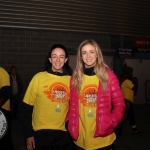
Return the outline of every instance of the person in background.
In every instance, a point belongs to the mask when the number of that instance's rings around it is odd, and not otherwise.
[[[68,122],[68,130],[70,134],[74,140],[74,150],[113,150],[113,144],[116,138],[116,136],[114,132],[114,128],[119,124],[123,117],[125,106],[123,95],[122,91],[119,85],[119,82],[115,74],[108,67],[104,62],[102,53],[100,48],[98,44],[94,40],[90,39],[91,40],[86,40],[81,43],[78,48],[77,57],[77,63],[71,79],[70,104],[68,114],[66,119]]]
[[[4,119],[4,117],[2,121],[1,119],[3,118],[1,118],[2,114],[0,114],[0,124],[2,130],[1,130],[0,133],[1,137],[0,135],[0,150],[15,150],[12,142],[11,133],[11,118],[10,105],[10,101],[11,89],[10,84],[9,75],[4,68],[0,67],[0,109],[1,113],[3,113],[6,118],[5,126],[6,126],[8,127],[5,129],[2,126]],[[5,130],[5,132],[4,131],[2,135],[2,131],[3,130]]]
[[[134,97],[137,93],[138,89],[138,78],[133,74],[132,78],[132,82],[134,85]]]
[[[19,104],[21,100],[21,94],[23,90],[23,84],[21,78],[17,72],[17,68],[15,66],[11,66],[9,76],[10,74],[10,82],[12,90],[11,99],[11,101],[12,115],[14,119],[17,119],[18,107]]]
[[[67,150],[69,145],[71,142],[71,138],[65,126],[66,126],[65,121],[68,110],[69,103],[70,97],[70,84],[71,72],[69,67],[69,71],[65,66],[65,62],[66,64],[68,60],[68,54],[66,49],[62,44],[57,44],[52,46],[48,55],[46,59],[45,71],[37,73],[30,82],[24,97],[21,107],[21,120],[23,128],[23,132],[26,139],[27,149],[30,150],[52,150],[50,149],[57,150]]]
[[[137,128],[135,121],[133,106],[134,99],[134,95],[136,94],[138,86],[138,81],[136,77],[133,77],[133,68],[128,66],[126,65],[128,64],[124,64],[122,69],[123,75],[121,75],[120,80],[119,78],[120,83],[124,96],[126,107],[123,119],[121,123],[119,124],[115,130],[115,131],[118,136],[122,135],[122,131],[125,123],[127,119],[128,118],[129,118],[129,122],[132,128],[134,136],[135,135],[142,134]]]

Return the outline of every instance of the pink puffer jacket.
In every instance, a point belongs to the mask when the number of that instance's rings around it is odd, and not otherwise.
[[[102,88],[101,84],[99,85],[98,90],[97,106],[96,117],[96,128],[94,136],[95,137],[101,136],[102,137],[109,135],[114,132],[114,128],[119,124],[123,117],[125,106],[123,94],[121,89],[117,78],[113,72],[112,70],[108,69],[108,73],[109,79],[108,87],[105,93],[102,93]],[[78,138],[79,132],[79,115],[78,100],[78,96],[74,87],[72,85],[71,88],[70,95],[71,93],[69,112],[68,110],[67,120],[69,121],[68,125],[68,129],[71,135],[75,140]]]

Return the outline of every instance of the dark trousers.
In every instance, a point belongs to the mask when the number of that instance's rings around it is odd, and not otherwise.
[[[113,143],[112,145],[105,147],[97,149],[95,150],[115,150],[114,147]],[[84,150],[84,149],[74,144],[73,146],[73,150]]]
[[[1,108],[1,109],[5,116],[7,120],[7,126],[8,124],[7,130],[5,134],[0,140],[0,150],[15,150],[12,142],[11,133],[11,112]]]
[[[67,150],[72,141],[72,140],[68,132],[66,131],[55,130],[43,129],[44,130],[39,130],[34,132],[35,146],[35,150]]]
[[[19,94],[16,95],[12,95],[11,98],[10,103],[11,101],[11,103],[12,117],[15,118],[17,117],[18,110],[18,106],[19,104],[20,98]]]
[[[129,103],[130,106],[128,114],[130,125],[132,126],[136,125],[135,120],[133,106],[133,105],[129,100],[130,105]]]
[[[12,114],[13,118],[17,118],[18,108],[19,103],[17,102],[13,103],[12,101]]]
[[[126,107],[125,112],[123,118],[123,119],[119,125],[117,126],[115,130],[116,134],[119,134],[117,135],[121,134],[122,131],[125,123],[127,119],[128,118],[129,118],[129,122],[131,126],[132,126],[136,125],[134,116],[133,103],[128,100],[125,100]]]

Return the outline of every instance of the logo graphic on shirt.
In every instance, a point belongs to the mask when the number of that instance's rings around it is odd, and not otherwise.
[[[5,116],[1,110],[0,113],[0,139],[4,136],[7,130],[7,121]]]
[[[61,108],[60,104],[63,103],[68,102],[69,100],[69,91],[68,87],[64,84],[60,82],[56,82],[53,84],[44,91],[45,94],[47,95],[48,99],[52,101],[53,102],[58,102],[58,103],[55,109],[56,112],[61,112]]]
[[[97,97],[97,92],[98,90],[96,85],[88,85],[84,87],[80,95],[80,104],[81,102],[84,106],[89,108],[88,111],[87,116],[90,117],[94,117],[94,113],[92,108],[95,108],[96,107]]]

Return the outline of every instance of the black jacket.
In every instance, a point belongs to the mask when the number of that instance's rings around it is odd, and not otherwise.
[[[18,87],[18,94],[20,95],[22,93],[23,89],[23,84],[21,79],[19,75],[17,73],[16,75],[16,79]],[[12,73],[9,73],[10,77],[10,83],[12,89],[13,80],[11,74]]]

